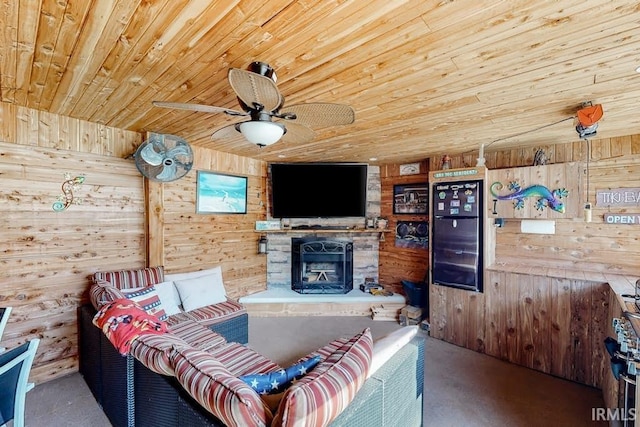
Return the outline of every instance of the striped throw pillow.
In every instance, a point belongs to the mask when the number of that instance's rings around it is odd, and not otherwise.
[[[285,391],[271,426],[325,426],[331,423],[350,403],[365,382],[371,361],[373,344],[370,329],[368,328],[361,333],[355,336],[321,362],[308,374],[293,384]]]
[[[226,367],[210,354],[204,351],[191,348],[177,349],[172,355],[176,378],[183,387],[194,399],[226,425],[230,427],[236,426],[241,427],[251,426],[264,427],[271,425],[273,416],[269,408],[255,391],[240,379],[232,375]]]
[[[156,316],[160,321],[166,321],[168,317],[165,312],[158,294],[154,286],[146,287],[134,290],[121,290],[125,298],[134,301],[142,307],[148,314]]]

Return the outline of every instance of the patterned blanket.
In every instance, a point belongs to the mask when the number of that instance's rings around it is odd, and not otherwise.
[[[129,352],[132,342],[141,335],[150,334],[165,334],[168,330],[167,324],[156,317],[147,313],[136,303],[128,299],[116,299],[102,307],[95,316],[93,320],[93,324],[100,328],[109,340],[118,350],[125,357]]]

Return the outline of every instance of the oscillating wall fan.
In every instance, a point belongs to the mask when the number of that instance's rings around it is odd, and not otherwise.
[[[134,155],[136,167],[142,175],[151,180],[161,182],[168,182],[176,180],[186,175],[192,167],[193,163],[193,153],[189,144],[183,139],[173,135],[152,133],[148,140],[144,141],[139,147]]]
[[[228,140],[235,138],[245,139],[261,147],[273,144],[281,139],[294,142],[307,142],[315,137],[314,129],[332,126],[350,124],[354,122],[355,116],[353,109],[348,105],[328,103],[307,103],[294,105],[284,108],[284,98],[276,86],[276,75],[272,67],[262,62],[253,62],[246,70],[231,68],[228,73],[228,81],[236,94],[242,111],[234,110],[221,107],[198,104],[153,101],[154,106],[210,113],[223,113],[233,116],[247,116],[249,120],[226,126],[214,132],[211,138]]]

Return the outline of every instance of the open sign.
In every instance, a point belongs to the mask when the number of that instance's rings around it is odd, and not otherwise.
[[[604,215],[604,222],[608,224],[631,224],[640,225],[640,214],[616,214],[608,213]]]

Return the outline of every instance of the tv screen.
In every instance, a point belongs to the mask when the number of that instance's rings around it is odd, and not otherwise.
[[[271,167],[271,180],[272,214],[273,218],[303,218],[360,217],[366,216],[367,165],[354,163],[273,163]]]

